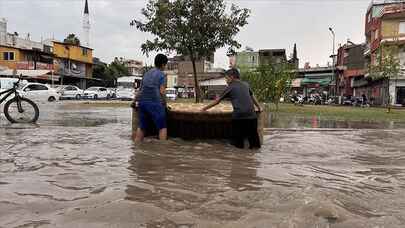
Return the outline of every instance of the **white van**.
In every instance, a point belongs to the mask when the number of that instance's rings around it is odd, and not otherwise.
[[[141,82],[142,78],[143,77],[135,76],[127,76],[125,77],[121,77],[117,79],[117,90],[116,95],[117,99],[124,100],[133,100],[135,96],[135,88],[138,88]]]
[[[166,88],[166,98],[172,100],[176,100],[177,98],[177,90],[174,88]]]

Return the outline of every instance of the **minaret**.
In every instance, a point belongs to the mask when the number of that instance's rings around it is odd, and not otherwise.
[[[89,15],[88,2],[89,1],[85,0],[85,5],[83,19],[83,30],[82,41],[82,45],[86,47],[90,47],[90,22]]]
[[[297,47],[295,42],[293,50],[293,60],[292,60],[295,65],[296,69],[300,68],[299,67],[299,61],[297,51]]]

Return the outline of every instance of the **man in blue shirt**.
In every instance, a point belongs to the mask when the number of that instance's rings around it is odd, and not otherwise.
[[[166,111],[161,101],[164,97],[166,87],[165,84],[165,76],[163,72],[167,64],[168,60],[167,56],[162,54],[158,54],[155,58],[155,67],[144,74],[141,86],[140,91],[137,97],[138,104],[139,126],[137,130],[135,142],[139,142],[143,141],[144,135],[146,130],[149,126],[148,118],[152,119],[155,126],[159,131],[159,140],[167,140]]]

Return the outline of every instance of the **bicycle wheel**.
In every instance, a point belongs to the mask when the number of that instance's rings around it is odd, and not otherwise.
[[[37,105],[32,101],[26,98],[19,97],[21,98],[18,99],[21,105],[21,111],[20,109],[19,111],[17,98],[14,98],[6,102],[5,106],[4,107],[4,113],[7,119],[12,123],[34,123],[38,120],[39,114],[39,109]]]

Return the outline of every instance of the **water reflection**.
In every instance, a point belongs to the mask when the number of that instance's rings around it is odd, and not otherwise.
[[[269,131],[265,138],[264,147],[259,151],[237,150],[223,142],[213,141],[200,142],[172,139],[166,142],[151,140],[142,145],[134,145],[131,139],[130,115],[127,109],[67,110],[65,115],[61,113],[49,113],[42,116],[40,128],[18,127],[0,127],[0,227],[30,227],[38,221],[49,221],[51,227],[113,227],[228,227],[237,228],[260,227],[390,227],[405,227],[404,202],[405,179],[404,130],[312,131]],[[324,119],[316,117],[302,120],[297,117],[285,117],[290,126],[324,127],[339,126],[353,127],[354,125],[325,124]],[[105,124],[88,124],[95,120]],[[86,127],[71,127],[77,124]]]
[[[133,178],[133,182],[128,184],[126,190],[127,195],[126,199],[141,202],[151,202],[167,209],[182,210],[186,208],[195,207],[195,204],[202,204],[209,198],[211,194],[223,192],[231,190],[239,191],[248,190],[258,190],[262,184],[261,179],[257,175],[257,168],[260,164],[256,159],[256,153],[239,150],[235,150],[234,148],[217,142],[203,143],[187,142],[179,140],[164,142],[155,141],[146,143],[134,149],[133,153],[129,160],[129,169]]]
[[[271,128],[325,128],[356,129],[394,129],[405,128],[405,123],[401,122],[387,121],[383,122],[361,121],[357,121],[335,120],[326,118],[319,115],[315,115],[310,117],[306,116],[286,114],[271,113],[269,116],[269,122],[264,126]]]

